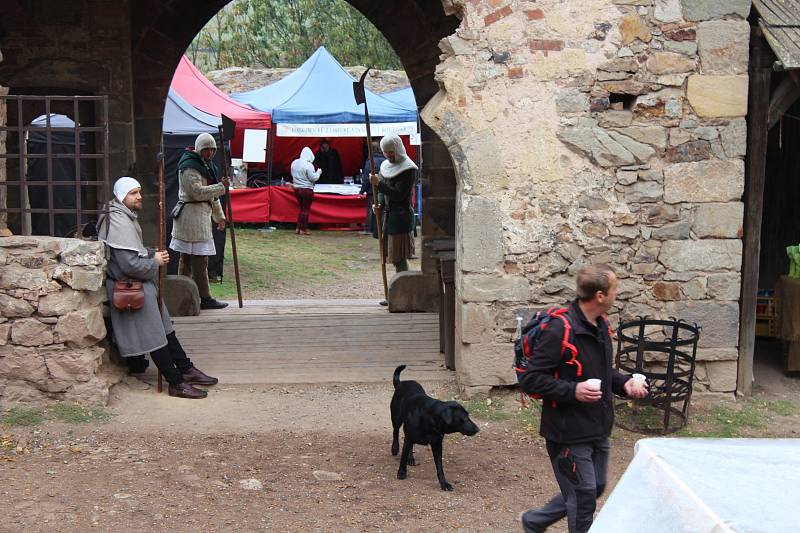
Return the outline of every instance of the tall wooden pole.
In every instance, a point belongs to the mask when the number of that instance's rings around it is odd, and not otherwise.
[[[227,222],[226,227],[230,230],[232,252],[234,267],[234,271],[239,309],[243,307],[243,303],[240,280],[237,249],[236,244],[234,224],[232,212],[232,201],[228,186],[225,190],[226,198],[226,214]],[[221,124],[218,128],[223,150],[222,149],[223,165],[223,177],[230,183],[230,178],[228,158],[228,144],[223,135],[223,127]]]
[[[747,142],[747,152],[745,182],[744,240],[742,270],[742,283],[739,340],[739,354],[737,384],[737,394],[748,396],[752,393],[753,377],[753,362],[755,339],[756,301],[758,288],[761,230],[767,147],[771,73],[774,57],[766,42],[760,29],[754,27],[751,32]]]
[[[162,150],[158,155],[158,179],[159,201],[159,232],[157,253],[166,250],[165,239],[165,216],[164,197],[165,193],[164,178],[164,153],[162,144]],[[160,314],[163,316],[163,283],[165,268],[163,264],[159,267],[158,280],[158,306]],[[163,389],[163,381],[160,368],[157,373],[157,390],[160,394]]]
[[[378,202],[378,192],[376,184],[372,184],[373,200],[373,209],[376,219],[376,225],[378,237],[384,295],[384,299],[388,304],[388,286],[386,268],[386,263],[385,244],[383,234],[383,225],[382,214]],[[368,154],[370,169],[370,176],[375,175],[375,171],[373,158],[371,129],[364,81],[367,74],[370,68],[366,68],[359,81],[354,83],[354,93],[357,104],[363,103],[365,108],[365,121],[367,137]]]

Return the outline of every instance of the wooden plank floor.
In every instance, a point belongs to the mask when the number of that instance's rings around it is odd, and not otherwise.
[[[247,301],[241,310],[234,301],[224,310],[202,311],[199,316],[173,318],[179,339],[196,366],[227,384],[336,383],[390,381],[394,369],[399,363],[410,366],[404,375],[406,379],[431,380],[450,379],[453,374],[444,368],[443,357],[439,350],[438,313],[390,313],[375,300],[285,300],[281,301]]]

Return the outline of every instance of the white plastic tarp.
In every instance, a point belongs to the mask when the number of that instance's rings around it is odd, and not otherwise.
[[[731,532],[764,533],[800,531],[798,485],[800,481],[800,439],[715,439],[655,438],[641,440],[636,445],[634,458],[595,520],[590,533],[646,532],[651,533],[714,533]]]

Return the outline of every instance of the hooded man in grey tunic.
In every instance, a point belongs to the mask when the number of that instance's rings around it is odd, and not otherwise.
[[[142,233],[137,214],[142,208],[141,185],[134,178],[122,177],[114,185],[114,198],[109,202],[107,215],[101,216],[98,225],[99,238],[106,244],[107,268],[107,288],[109,301],[113,301],[114,281],[128,279],[142,281],[145,298],[144,306],[140,309],[131,311],[122,311],[110,306],[113,339],[122,357],[133,357],[148,353],[169,384],[169,396],[197,399],[207,397],[207,392],[191,385],[215,385],[218,380],[203,373],[191,363],[176,336],[166,306],[159,314],[157,285],[159,267],[168,263],[169,257],[167,251],[147,250],[143,244]]]

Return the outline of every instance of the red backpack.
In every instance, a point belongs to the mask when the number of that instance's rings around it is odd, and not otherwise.
[[[513,366],[519,383],[523,374],[528,370],[535,345],[542,333],[550,324],[554,320],[561,320],[564,326],[560,355],[564,360],[566,352],[568,354],[564,363],[576,366],[576,377],[582,377],[582,365],[578,359],[578,350],[574,343],[574,337],[572,333],[572,328],[566,315],[568,309],[564,307],[552,307],[551,309],[537,311],[522,329],[519,336],[514,342],[515,359]],[[530,398],[539,399],[543,398],[538,394],[529,394]],[[521,402],[525,405],[524,392],[521,396]],[[552,400],[552,406],[556,407],[556,401]],[[558,378],[558,370],[553,375]]]

